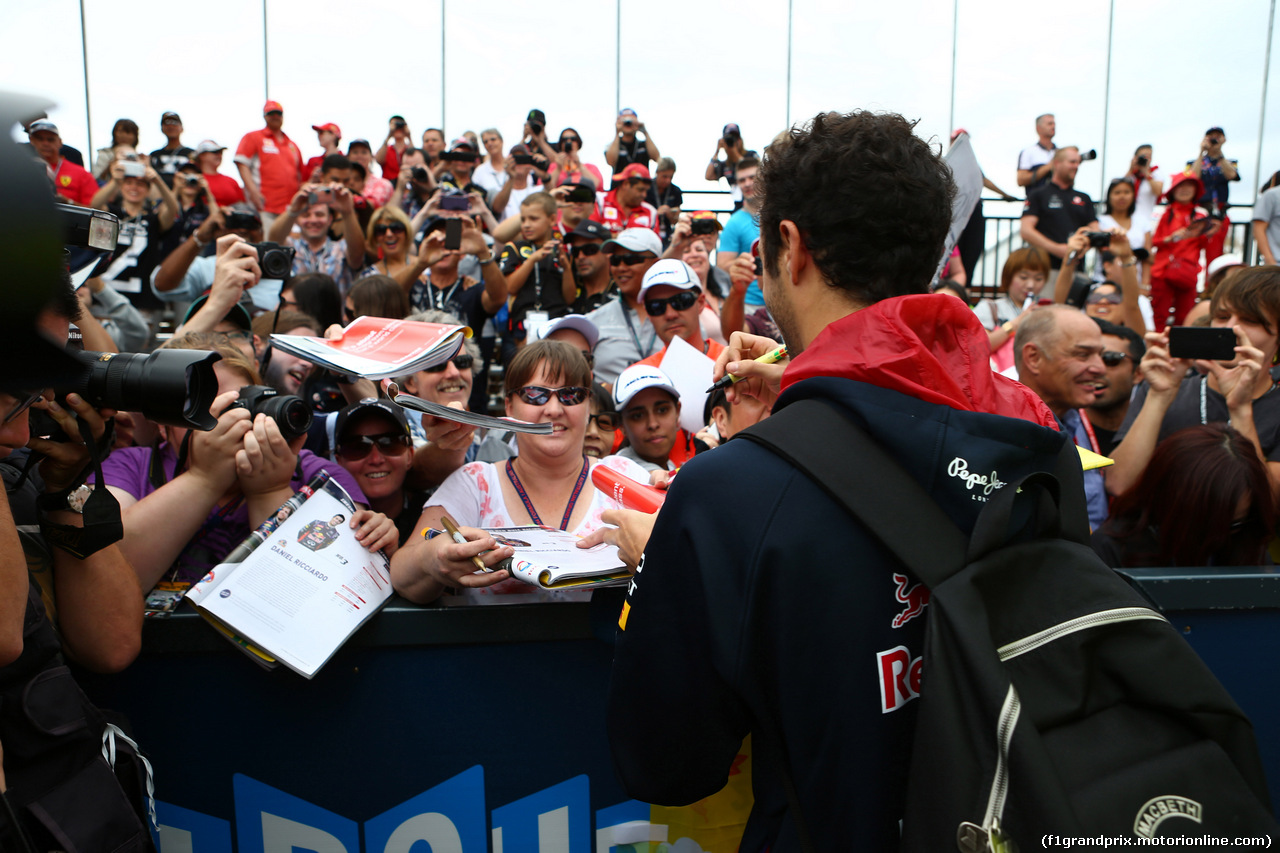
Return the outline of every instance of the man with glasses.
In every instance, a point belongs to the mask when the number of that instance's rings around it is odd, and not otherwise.
[[[279,102],[268,99],[263,108],[265,128],[247,133],[240,141],[234,158],[247,196],[257,210],[261,212],[264,223],[268,228],[290,203],[301,183],[302,156],[297,146],[282,130],[283,108]]]
[[[618,183],[614,189],[600,196],[596,211],[591,218],[603,224],[615,235],[628,228],[648,228],[658,233],[658,214],[656,208],[644,200],[652,185],[652,179],[647,167],[637,162],[625,167],[617,177]]]
[[[567,232],[564,239],[570,250],[573,275],[578,293],[570,308],[574,314],[585,314],[595,310],[618,295],[619,291],[612,280],[609,262],[610,256],[602,253],[602,246],[611,236],[607,228],[592,220],[579,221],[573,230]]]
[[[410,430],[416,448],[409,481],[413,487],[426,490],[428,494],[463,464],[474,461],[499,461],[510,457],[514,451],[495,433],[480,435],[473,427],[423,414],[420,419],[410,419]],[[474,338],[468,338],[463,350],[451,360],[435,367],[397,378],[396,382],[404,392],[428,401],[462,410],[470,410],[475,376],[481,373],[479,346]],[[412,313],[408,320],[434,323],[461,324],[461,319],[445,311],[430,310]]]
[[[415,531],[416,522],[427,493],[406,488],[405,484],[413,459],[409,422],[404,409],[385,400],[369,398],[348,406],[335,414],[333,458],[355,479],[364,493],[370,508],[393,520],[399,534],[399,544],[403,545]]]
[[[699,318],[707,303],[697,273],[684,261],[673,259],[661,259],[650,267],[644,276],[638,299],[664,345],[662,350],[643,359],[637,363],[659,367],[672,340],[678,337],[714,361],[726,347],[702,335]]]
[[[1105,372],[1096,384],[1093,401],[1083,411],[1091,426],[1102,455],[1109,456],[1119,443],[1115,437],[1127,414],[1134,385],[1141,380],[1140,363],[1147,350],[1141,336],[1134,330],[1099,318],[1093,318],[1101,331],[1104,348],[1102,355]]]
[[[594,372],[596,380],[611,386],[623,369],[660,350],[663,344],[638,301],[644,275],[658,259],[662,251],[661,241],[651,228],[637,227],[624,230],[601,245],[601,251],[608,257],[610,269],[619,292],[618,296],[587,315],[600,331],[600,340],[596,348]]]

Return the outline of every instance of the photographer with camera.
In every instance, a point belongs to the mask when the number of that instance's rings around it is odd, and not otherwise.
[[[556,188],[565,184],[581,184],[588,181],[596,190],[603,190],[605,186],[602,174],[594,164],[582,163],[580,156],[583,143],[581,136],[574,128],[568,127],[561,131],[553,161],[548,171],[547,187]]]
[[[366,500],[352,477],[340,467],[301,449],[311,417],[301,400],[276,397],[270,389],[262,389],[255,367],[240,351],[208,335],[195,334],[173,339],[165,348],[209,349],[222,355],[214,365],[219,391],[209,411],[218,421],[211,431],[197,431],[171,426],[162,427],[163,442],[158,446],[117,449],[103,465],[103,481],[121,503],[124,533],[121,549],[132,561],[142,587],[148,590],[165,578],[187,583],[201,578],[298,489],[323,469],[328,471],[358,503]],[[350,524],[359,529],[357,537],[374,549],[395,541],[395,527],[383,516],[365,511],[355,516]]]
[[[465,136],[454,140],[448,152],[443,153],[441,157],[447,164],[445,172],[440,176],[439,184],[447,190],[458,191],[468,194],[475,192],[484,197],[484,188],[473,181],[473,173],[480,158],[474,146]]]
[[[216,277],[216,259],[214,255],[200,256],[206,247],[228,234],[233,234],[253,245],[261,245],[270,252],[271,244],[264,244],[261,219],[247,202],[225,209],[215,209],[205,221],[191,236],[168,255],[152,275],[151,286],[154,294],[164,302],[190,303],[211,288]],[[292,272],[292,249],[279,249],[269,257],[274,260],[264,276],[248,287],[247,293],[256,309],[273,311],[278,305],[283,282]]]
[[[647,174],[650,161],[657,161],[662,158],[659,149],[634,109],[624,108],[619,113],[615,122],[615,133],[611,142],[605,153],[606,162],[613,170],[616,180],[621,180],[620,176],[629,165],[636,164],[644,167]],[[637,133],[644,133],[644,139],[639,139]],[[606,189],[600,186],[601,192]]]
[[[400,171],[403,155],[405,151],[412,148],[412,135],[404,118],[398,115],[393,115],[388,122],[388,134],[374,156],[375,161],[382,169],[382,177],[390,181],[396,178]]]
[[[519,215],[522,202],[530,195],[541,190],[540,186],[534,182],[535,158],[526,144],[518,143],[511,148],[504,164],[504,168],[508,178],[490,204],[495,216],[500,220],[506,220]]]
[[[1143,144],[1136,148],[1126,176],[1132,179],[1136,190],[1136,202],[1133,214],[1137,221],[1149,225],[1154,216],[1154,209],[1158,199],[1162,196],[1164,188],[1163,182],[1155,178],[1154,173],[1160,168],[1152,163],[1153,149],[1150,144]]]
[[[420,212],[437,187],[436,181],[425,165],[425,154],[419,149],[407,148],[400,158],[400,170],[392,193],[385,206],[396,206],[412,219]]]
[[[707,181],[715,182],[724,177],[730,188],[735,212],[742,204],[743,200],[741,192],[737,187],[735,173],[738,162],[746,157],[756,157],[755,153],[745,148],[740,129],[736,123],[729,123],[724,126],[721,136],[718,140],[716,150],[707,168],[704,176]],[[719,156],[722,151],[726,155],[722,161]]]
[[[1187,173],[1200,179],[1202,186],[1202,193],[1197,203],[1208,210],[1214,218],[1222,220],[1222,227],[1211,233],[1205,248],[1205,262],[1209,263],[1222,255],[1225,239],[1230,227],[1230,220],[1227,214],[1230,182],[1239,181],[1238,161],[1226,158],[1221,150],[1226,140],[1225,131],[1220,127],[1212,127],[1206,132],[1197,158],[1187,163]]]
[[[1137,272],[1138,260],[1127,233],[1118,227],[1107,230],[1092,231],[1082,227],[1067,240],[1069,251],[1060,269],[1054,285],[1053,301],[1071,305],[1093,316],[1100,314],[1098,307],[1100,300],[1121,306],[1120,313],[1113,315],[1109,311],[1103,312],[1103,319],[1132,329],[1140,336],[1146,333],[1147,328],[1140,304],[1140,286]],[[1084,255],[1092,247],[1111,259],[1106,266],[1115,276],[1098,285],[1089,284],[1083,276],[1076,279]]]
[[[1060,268],[1069,251],[1067,238],[1082,228],[1091,231],[1098,231],[1097,216],[1092,199],[1086,194],[1074,189],[1074,182],[1081,160],[1080,151],[1075,145],[1056,149],[1051,162],[1052,170],[1049,183],[1029,194],[1021,215],[1020,234],[1024,241],[1049,254],[1052,270]]]
[[[161,256],[165,257],[191,236],[209,217],[217,208],[216,201],[198,165],[192,161],[180,165],[172,178],[173,192],[178,203],[179,211],[173,227],[166,232],[162,243]]]
[[[343,294],[349,289],[354,276],[365,264],[365,242],[363,230],[356,216],[351,190],[340,184],[335,183],[327,185],[306,185],[296,193],[289,205],[271,226],[267,235],[269,241],[293,248],[296,252],[291,273],[296,276],[309,272],[322,272],[331,276],[338,284]],[[343,238],[340,243],[329,236],[329,230],[335,219],[335,212],[340,215],[343,225]],[[301,237],[293,237],[290,233],[296,221]]]
[[[93,207],[112,213],[120,219],[117,251],[109,267],[100,276],[132,302],[145,315],[160,308],[161,303],[146,285],[150,282],[152,272],[163,259],[163,236],[173,225],[179,214],[179,205],[172,192],[151,165],[130,152],[111,166],[111,178],[94,197]],[[153,189],[161,200],[159,205],[154,205],[148,195]],[[119,203],[108,201],[118,194],[120,199]]]

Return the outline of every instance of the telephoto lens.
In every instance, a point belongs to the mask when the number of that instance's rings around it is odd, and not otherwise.
[[[56,385],[56,390],[60,398],[71,392],[77,393],[94,407],[139,412],[154,423],[204,430],[212,430],[218,421],[208,411],[218,392],[218,382],[212,365],[222,357],[217,352],[163,349],[149,354],[86,352],[68,352],[84,366],[76,380]]]

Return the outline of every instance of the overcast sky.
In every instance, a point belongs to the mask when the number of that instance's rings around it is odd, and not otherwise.
[[[661,149],[679,165],[675,182],[687,190],[709,188],[702,175],[724,122],[737,121],[749,146],[761,149],[776,132],[821,110],[888,109],[918,120],[920,136],[946,141],[951,108],[953,31],[957,34],[954,125],[968,129],[988,177],[1014,194],[1016,152],[1034,141],[1034,115],[1055,112],[1059,143],[1097,149],[1107,160],[1082,165],[1077,185],[1097,198],[1107,178],[1123,173],[1137,144],[1153,142],[1161,176],[1183,166],[1212,124],[1226,128],[1228,156],[1239,159],[1243,182],[1232,188],[1232,201],[1249,203],[1258,184],[1259,124],[1270,4],[1265,1],[1115,0],[1108,112],[1108,0],[1048,4],[1009,0],[960,0],[956,27],[952,0],[907,0],[886,4],[793,0],[788,113],[788,6],[786,2],[671,0],[620,3],[603,0],[558,0],[554,3],[441,0],[357,9],[345,0],[266,0],[270,96],[285,106],[285,129],[308,157],[320,152],[311,124],[336,121],[345,137],[381,141],[391,113],[404,114],[417,139],[424,128],[443,124],[447,138],[496,125],[511,144],[531,106],[545,110],[551,133],[572,125],[584,137],[586,159],[602,167],[617,105],[635,107]],[[105,146],[114,120],[127,116],[140,124],[144,151],[161,146],[160,113],[172,109],[182,114],[188,146],[210,137],[232,149],[245,132],[259,128],[265,95],[263,1],[227,0],[211,5],[133,0],[85,0],[93,146]],[[88,148],[79,4],[76,0],[7,1],[4,15],[11,39],[0,59],[3,88],[47,96],[66,143]],[[1260,169],[1264,178],[1280,167],[1280,88],[1274,55]]]

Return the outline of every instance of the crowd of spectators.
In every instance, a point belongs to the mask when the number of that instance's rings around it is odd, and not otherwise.
[[[219,351],[218,429],[205,433],[152,427],[134,413],[101,474],[123,505],[125,536],[119,548],[143,588],[197,577],[305,477],[326,465],[367,509],[356,523],[392,553],[397,590],[417,602],[495,582],[485,593],[519,591],[495,575],[473,578],[468,548],[411,536],[446,513],[472,528],[546,521],[585,534],[598,529],[611,499],[580,482],[594,464],[660,484],[687,461],[768,415],[768,405],[723,391],[694,398],[662,366],[697,354],[714,363],[736,332],[783,340],[764,302],[757,269],[759,156],[734,122],[725,125],[704,175],[730,188],[733,210],[686,211],[675,169],[634,109],[619,111],[609,147],[593,158],[574,127],[551,132],[544,112],[534,108],[513,141],[494,127],[449,138],[437,127],[415,136],[403,116],[392,116],[382,137],[347,139],[332,120],[311,125],[319,152],[308,158],[285,130],[284,105],[271,99],[263,105],[263,127],[247,132],[234,148],[234,175],[222,173],[224,146],[208,138],[189,148],[178,113],[160,115],[164,146],[144,155],[136,122],[121,118],[88,172],[48,118],[27,125],[31,146],[62,200],[110,211],[122,221],[118,251],[77,290],[86,330],[118,350],[143,352],[158,345]],[[986,329],[992,367],[1033,389],[1077,443],[1115,460],[1085,477],[1091,522],[1115,560],[1183,560],[1186,550],[1161,539],[1161,507],[1133,495],[1152,488],[1165,439],[1188,427],[1221,424],[1221,449],[1251,447],[1271,489],[1280,481],[1280,415],[1274,403],[1280,276],[1273,267],[1280,231],[1280,187],[1262,193],[1253,225],[1265,267],[1249,271],[1239,256],[1223,255],[1229,183],[1240,179],[1221,128],[1210,128],[1187,167],[1161,174],[1150,145],[1138,145],[1124,174],[1110,181],[1101,207],[1074,185],[1078,168],[1093,153],[1055,144],[1056,117],[1046,113],[1035,120],[1036,142],[1019,155],[1016,183],[1027,190],[1018,247],[1009,253],[995,298],[971,299],[972,260],[953,250],[935,286],[938,297],[963,299]],[[388,404],[370,381],[331,373],[271,347],[272,333],[323,335],[365,315],[466,324],[474,333],[462,352],[438,368],[399,378],[407,392],[447,405],[557,424],[552,436],[505,435],[406,412]],[[302,398],[318,417],[311,434],[287,440],[231,404],[242,387],[262,384]],[[1167,328],[1186,324],[1235,329],[1236,357],[1226,362],[1175,358]],[[1235,512],[1271,529],[1275,512],[1250,473]],[[1220,546],[1205,560],[1262,560],[1263,550]],[[140,530],[165,530],[139,548]],[[480,493],[503,498],[477,505]]]

